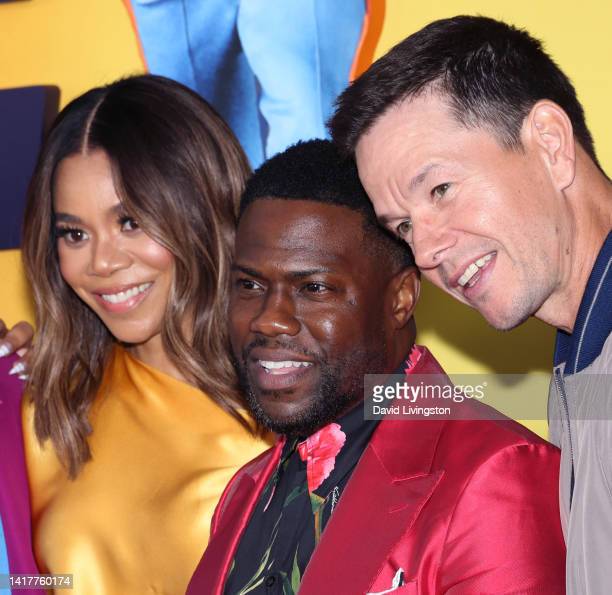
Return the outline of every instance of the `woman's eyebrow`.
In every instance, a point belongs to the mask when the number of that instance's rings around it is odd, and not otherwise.
[[[72,215],[68,213],[58,212],[59,213],[55,213],[55,218],[57,221],[71,223],[82,223],[81,219],[78,217],[74,215]]]

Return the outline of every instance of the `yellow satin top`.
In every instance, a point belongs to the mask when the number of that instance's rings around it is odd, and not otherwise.
[[[270,445],[252,436],[237,422],[197,389],[143,364],[121,348],[116,349],[90,415],[93,430],[89,440],[93,459],[87,463],[74,481],[69,480],[49,442],[41,449],[33,433],[33,405],[24,405],[24,435],[33,514],[34,551],[41,572],[74,574],[74,587],[70,595],[106,595],[183,594],[208,541],[212,513],[223,489],[237,469]]]

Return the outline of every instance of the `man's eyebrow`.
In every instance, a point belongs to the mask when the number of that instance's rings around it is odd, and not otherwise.
[[[381,216],[377,216],[377,220],[382,227],[389,225],[392,222],[398,219],[399,218],[395,216],[383,215],[379,215]]]
[[[408,188],[410,191],[414,191],[419,185],[423,183],[429,173],[434,169],[439,167],[439,163],[430,163],[422,168],[420,172],[409,181]]]
[[[430,172],[435,169],[440,167],[440,164],[434,162],[428,164],[421,169],[418,174],[411,178],[408,184],[408,190],[411,192],[424,182]],[[384,227],[389,225],[397,221],[406,218],[398,215],[388,215],[383,214],[377,215],[377,219],[380,225]]]
[[[315,268],[302,270],[292,271],[287,274],[290,279],[300,279],[319,274],[332,273],[332,269],[328,267],[317,267]],[[255,269],[239,264],[232,264],[232,270],[241,272],[252,277],[261,278],[263,275]]]
[[[294,279],[300,279],[305,278],[319,274],[324,274],[334,272],[328,267],[318,267],[316,268],[304,270],[289,272],[289,276]]]

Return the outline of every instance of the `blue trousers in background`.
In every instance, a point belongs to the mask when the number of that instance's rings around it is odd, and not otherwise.
[[[348,83],[350,69],[357,49],[365,14],[365,0],[131,0],[149,71],[175,79],[190,87],[209,101],[233,129],[254,167],[298,140],[328,137],[324,122],[331,116],[335,99]]]

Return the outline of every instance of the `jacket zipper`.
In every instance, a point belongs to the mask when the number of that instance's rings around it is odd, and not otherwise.
[[[572,439],[568,404],[563,380],[559,368],[555,369],[555,383],[562,402],[566,418],[568,433],[570,456],[571,469],[570,490],[570,509],[571,509],[574,487],[574,460]]]

